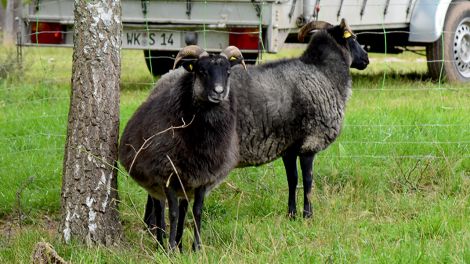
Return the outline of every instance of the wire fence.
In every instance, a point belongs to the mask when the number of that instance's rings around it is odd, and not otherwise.
[[[330,148],[317,156],[317,164],[323,161],[346,162],[360,166],[375,160],[384,161],[375,166],[388,168],[390,160],[450,160],[454,163],[468,162],[470,158],[470,86],[446,83],[441,77],[436,81],[430,81],[426,73],[426,62],[433,61],[405,51],[403,55],[371,54],[371,67],[363,72],[353,71],[353,95],[348,105],[342,135]],[[25,34],[34,41],[30,47],[22,47],[22,74],[17,81],[6,81],[0,87],[0,149],[4,149],[0,158],[0,175],[2,179],[8,178],[23,179],[35,173],[38,192],[51,179],[60,178],[65,143],[72,57],[70,48],[66,50],[39,43],[39,34],[57,34],[56,29]],[[122,74],[122,127],[135,109],[144,99],[158,78],[152,77],[148,70],[153,71],[153,63],[146,67],[145,60],[166,58],[172,65],[173,56],[158,56],[145,58],[142,50],[122,50]],[[207,46],[208,34],[215,33],[239,35],[254,34],[263,40],[266,31],[261,16],[259,25],[246,32],[231,32],[226,29],[214,29],[208,24],[201,24],[195,32],[202,34],[202,46]],[[283,57],[291,57],[300,54],[305,45],[281,49],[280,55],[267,54],[264,41],[259,41],[257,49],[264,55],[257,60],[257,64]],[[387,48],[387,35],[398,33],[410,34],[409,30],[393,30],[383,27],[381,32],[363,30],[357,34],[359,38],[364,34],[374,34],[382,37]],[[148,11],[144,16],[144,26],[139,32],[166,32],[170,29],[158,29],[152,21]],[[59,3],[39,1],[34,3],[37,12]],[[267,7],[268,2],[253,2],[260,10]],[[42,18],[37,16],[30,24],[38,28]],[[190,1],[210,5],[218,1]],[[61,30],[62,35],[72,35],[72,30]],[[408,78],[409,74],[420,75],[419,80]],[[465,177],[470,177],[469,167],[464,167]],[[171,29],[174,33],[184,33],[188,30]],[[322,9],[331,6],[326,1],[321,3]],[[13,191],[19,180],[9,183]],[[30,199],[37,199],[41,194],[31,194]],[[366,5],[383,6],[372,1]],[[408,6],[408,0],[396,5]],[[359,7],[348,3],[344,8]],[[455,60],[444,59],[437,62],[452,62]],[[6,204],[0,210],[9,211]],[[55,197],[59,189],[50,196]]]

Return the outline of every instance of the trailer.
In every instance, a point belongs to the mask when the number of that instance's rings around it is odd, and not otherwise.
[[[449,81],[458,82],[470,82],[470,1],[432,0],[331,0],[327,1],[313,0],[283,0],[271,1],[249,0],[220,1],[208,0],[162,1],[156,0],[121,0],[123,29],[122,48],[143,50],[148,68],[155,75],[163,74],[171,68],[174,56],[184,46],[194,44],[201,46],[210,52],[218,52],[228,45],[238,46],[248,61],[255,62],[262,51],[275,53],[287,42],[297,42],[296,35],[300,27],[313,19],[323,20],[335,25],[344,17],[357,34],[359,42],[370,52],[399,53],[407,46],[421,46],[426,47],[429,72],[434,79],[446,76]],[[33,0],[30,4],[24,5],[20,23],[18,45],[69,46],[73,46],[73,0]]]

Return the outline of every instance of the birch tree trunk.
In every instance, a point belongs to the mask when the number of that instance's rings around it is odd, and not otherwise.
[[[96,243],[108,245],[114,244],[120,239],[122,230],[117,209],[117,173],[116,168],[119,120],[120,47],[121,43],[121,10],[120,1],[106,0],[75,0],[74,50],[73,55],[72,82],[71,100],[68,121],[67,138],[64,161],[62,189],[62,214],[61,231],[66,244],[72,239],[83,241],[90,245]]]
[[[3,18],[2,16],[3,22],[3,44],[7,46],[10,46],[15,44],[16,34],[15,21],[15,17],[16,11],[15,6],[18,6],[16,2],[18,1],[14,0],[7,0],[7,2],[5,10],[5,17]]]
[[[0,32],[3,32],[4,28],[5,16],[3,4],[0,0]],[[3,35],[4,34],[0,33],[0,40],[3,44]]]

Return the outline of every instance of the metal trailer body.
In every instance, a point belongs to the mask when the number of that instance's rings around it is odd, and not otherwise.
[[[429,70],[433,77],[440,77],[442,73],[437,74],[438,62],[444,69],[444,74],[452,81],[470,81],[470,0],[330,0],[326,1],[314,0],[233,0],[229,1],[203,0],[194,1],[122,0],[123,48],[138,49],[144,50],[148,67],[161,68],[164,73],[172,62],[171,57],[185,45],[196,44],[211,52],[218,52],[228,45],[237,45],[249,60],[257,57],[261,51],[275,53],[287,42],[297,42],[296,34],[301,26],[311,19],[323,20],[335,25],[344,17],[357,34],[359,42],[365,45],[369,52],[379,52],[396,53],[403,51],[402,46],[426,46]],[[35,0],[30,4],[25,6],[20,20],[21,33],[18,39],[18,45],[60,45],[71,46],[73,42],[73,0]],[[41,35],[49,33],[39,33],[41,23],[55,23],[60,26],[52,30],[63,32],[62,39],[53,43],[38,42]],[[453,58],[449,63],[443,57]]]
[[[411,26],[410,36],[415,36],[411,41],[432,42],[422,36],[428,35],[430,30],[434,30],[433,36],[439,36],[441,27],[437,23],[435,28],[428,28],[430,24],[427,20],[421,23],[423,15],[436,10],[445,10],[451,1],[415,0],[337,0],[321,1],[317,0],[303,1],[290,0],[278,1],[255,1],[249,0],[227,1],[148,1],[122,0],[123,48],[177,51],[186,45],[185,36],[187,32],[196,32],[197,44],[210,51],[219,51],[229,44],[229,34],[240,34],[240,32],[230,32],[235,28],[252,28],[251,34],[260,34],[262,41],[262,48],[268,52],[277,52],[282,46],[289,34],[294,36],[300,26],[310,19],[317,19],[327,21],[333,24],[338,22],[344,17],[355,31],[402,29],[407,29]],[[31,26],[38,22],[57,22],[66,26],[65,42],[60,44],[71,46],[73,42],[73,0],[37,0],[32,4],[25,7],[22,19],[24,23],[21,45],[35,45],[28,36],[31,32]],[[241,49],[243,53],[257,51]],[[166,41],[171,34],[171,42]],[[320,10],[316,11],[315,6],[319,6]],[[428,18],[435,18],[431,13]]]
[[[374,52],[401,53],[404,46],[426,46],[427,63],[430,75],[433,79],[440,79],[445,78],[449,81],[458,83],[465,82],[470,82],[470,1],[465,0],[331,0],[329,1],[316,1],[321,7],[318,13],[314,18],[336,24],[343,17],[347,18],[351,26],[357,34],[359,42],[365,45],[368,51]]]
[[[249,34],[263,34],[263,41],[264,49],[269,52],[277,52],[282,45],[290,30],[296,29],[296,18],[302,15],[302,1],[253,1],[247,0],[225,1],[147,1],[123,0],[122,5],[123,39],[123,48],[165,50],[177,51],[186,45],[185,41],[186,33],[195,31],[197,36],[191,35],[197,42],[192,44],[197,44],[209,51],[219,51],[229,45],[229,35],[242,33],[230,31],[237,28],[250,29]],[[22,30],[21,45],[36,45],[29,36],[31,32],[31,26],[39,22],[52,22],[59,23],[65,26],[64,42],[59,44],[69,46],[73,45],[73,0],[36,0],[35,3],[25,6],[22,18],[23,24]],[[242,50],[242,52],[259,52],[256,50]]]

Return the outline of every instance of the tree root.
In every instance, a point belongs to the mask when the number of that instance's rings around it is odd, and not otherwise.
[[[52,245],[46,242],[38,242],[35,247],[34,251],[32,255],[32,263],[35,264],[69,264],[61,257],[60,257],[54,249]]]

